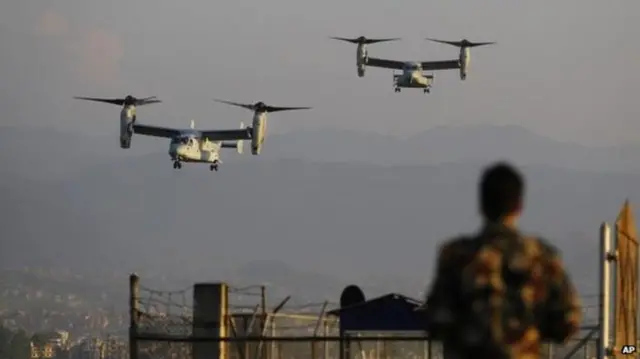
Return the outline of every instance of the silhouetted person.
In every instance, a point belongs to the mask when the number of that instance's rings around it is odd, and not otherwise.
[[[565,270],[557,250],[544,240],[520,234],[516,226],[523,207],[524,180],[517,170],[505,163],[498,163],[485,170],[479,186],[479,202],[484,224],[479,233],[450,240],[441,247],[437,261],[436,275],[425,302],[426,327],[430,337],[443,343],[445,352],[445,359],[454,358],[520,359],[540,357],[540,345],[541,341],[564,342],[578,331],[581,318],[581,308],[579,298]]]

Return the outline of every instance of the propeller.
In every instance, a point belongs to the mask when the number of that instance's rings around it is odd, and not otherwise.
[[[240,107],[251,110],[257,112],[272,112],[294,110],[300,110],[311,109],[311,107],[283,107],[269,106],[262,102],[257,102],[253,104],[245,104],[223,100],[218,99],[214,99],[214,101]]]
[[[368,39],[364,36],[360,36],[360,37],[349,39],[350,38],[336,37],[329,37],[332,39],[348,42],[356,44],[372,44],[382,42],[396,41],[401,39],[399,38],[392,38],[372,39]]]
[[[435,42],[452,45],[453,46],[464,48],[468,48],[487,45],[496,44],[496,42],[477,42],[475,43],[470,41],[466,39],[463,39],[459,41],[449,41],[441,40],[430,38],[426,38],[426,40],[429,40]]]
[[[141,106],[154,103],[159,103],[163,101],[158,100],[156,96],[144,98],[139,99],[133,96],[129,95],[124,98],[107,99],[105,98],[80,97],[74,97],[74,99],[78,99],[92,101],[107,103],[122,106]]]

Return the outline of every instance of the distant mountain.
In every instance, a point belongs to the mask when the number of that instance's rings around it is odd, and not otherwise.
[[[259,158],[246,154],[241,156],[232,151],[225,151],[222,160],[255,162],[267,159],[298,159],[319,162],[358,162],[385,165],[428,165],[444,163],[471,162],[480,163],[499,158],[511,160],[523,165],[539,165],[588,171],[629,172],[640,173],[640,146],[626,145],[614,148],[594,148],[576,144],[559,142],[537,134],[519,126],[478,125],[462,127],[435,127],[405,139],[365,132],[331,129],[301,130],[283,134],[270,135],[266,140],[263,152]],[[153,153],[166,154],[167,140],[142,136],[136,137],[130,150],[121,150],[117,143],[117,133],[85,135],[42,129],[29,129],[10,127],[0,127],[0,159],[4,165],[0,170],[0,174],[11,175],[22,173],[22,177],[70,177],[79,166],[103,163],[111,159],[124,159]]]
[[[314,163],[309,161],[259,159],[225,163],[220,172],[212,173],[205,166],[191,165],[177,171],[172,169],[164,154],[160,153],[84,167],[71,179],[56,181],[3,181],[1,190],[8,196],[0,204],[0,227],[3,249],[0,260],[6,266],[39,265],[61,265],[81,271],[137,271],[143,276],[167,273],[174,277],[208,280],[234,278],[233,282],[247,284],[266,281],[285,288],[282,292],[327,293],[323,298],[337,298],[342,285],[348,283],[385,284],[384,290],[396,290],[414,295],[423,290],[433,266],[434,253],[441,240],[458,232],[472,230],[477,226],[475,195],[479,164],[448,164],[421,166],[383,166],[367,164]],[[565,258],[585,288],[595,290],[598,227],[601,221],[613,219],[625,197],[638,202],[640,174],[593,173],[531,165],[524,166],[529,190],[524,227],[544,234],[565,251]]]
[[[112,136],[86,136],[42,130],[0,128],[0,189],[5,195],[0,204],[0,231],[3,249],[0,260],[3,266],[66,266],[82,272],[138,272],[142,275],[209,280],[231,277],[239,283],[270,281],[289,290],[301,290],[314,297],[320,292],[336,299],[342,284],[366,282],[374,293],[396,289],[414,296],[422,290],[430,272],[437,243],[451,234],[477,226],[475,181],[482,165],[498,157],[517,158],[527,175],[529,192],[524,226],[545,234],[566,251],[565,257],[586,288],[593,286],[597,248],[596,234],[600,221],[611,220],[626,197],[638,202],[640,174],[618,173],[631,158],[616,157],[614,150],[585,148],[578,145],[558,143],[514,126],[512,127],[437,128],[406,140],[340,131],[309,131],[269,137],[262,156],[236,155],[229,151],[219,173],[211,173],[206,166],[187,165],[180,171],[173,170],[166,154],[166,142],[137,137],[131,151],[121,150]],[[423,160],[431,163],[416,165],[401,164]],[[634,147],[625,147],[623,153],[633,153]],[[35,143],[42,151],[33,150],[30,144]],[[321,163],[345,160],[351,163]],[[594,258],[587,266],[584,258]]]
[[[516,161],[521,164],[532,164],[591,171],[605,170],[609,171],[640,172],[640,146],[625,145],[618,148],[593,148],[577,144],[560,142],[537,134],[520,126],[477,125],[479,126],[453,127],[442,126],[433,128],[404,139],[370,133],[324,129],[300,131],[268,137],[264,150],[265,156],[272,158],[293,158],[329,162],[361,162],[383,164],[435,164],[453,162],[479,162],[500,158]]]

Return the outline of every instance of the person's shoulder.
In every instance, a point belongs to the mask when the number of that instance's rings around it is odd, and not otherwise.
[[[541,237],[527,236],[523,236],[524,250],[524,255],[530,259],[530,263],[539,263],[548,271],[547,275],[551,280],[551,277],[556,278],[560,278],[565,272],[565,270],[560,250],[546,239]]]
[[[472,237],[468,236],[458,236],[447,240],[441,244],[439,254],[441,261],[446,262],[456,262],[458,259],[467,255],[473,250],[471,245],[472,241]]]
[[[546,258],[550,258],[559,256],[560,252],[557,247],[553,245],[550,241],[543,237],[531,235],[524,235],[520,235],[523,242],[524,242],[526,251],[533,255],[540,255]]]

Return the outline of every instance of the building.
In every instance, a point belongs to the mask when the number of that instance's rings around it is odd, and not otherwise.
[[[47,332],[37,333],[32,336],[30,343],[30,355],[32,359],[50,358],[54,358],[57,352],[67,350],[69,343],[69,333],[66,331],[56,331],[52,332]]]

